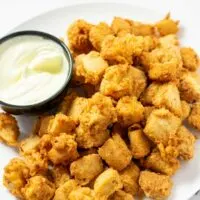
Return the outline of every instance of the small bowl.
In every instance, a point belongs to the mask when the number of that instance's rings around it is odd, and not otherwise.
[[[27,30],[29,31],[25,31],[15,32],[10,34],[0,39],[0,45],[6,41],[12,38],[20,36],[29,36],[27,35],[34,36],[38,36],[49,39],[55,42],[61,46],[64,51],[69,64],[69,70],[68,75],[64,84],[60,90],[56,93],[50,97],[38,103],[30,105],[23,105],[25,106],[16,105],[4,102],[0,100],[0,105],[3,110],[9,113],[17,115],[23,114],[28,115],[35,115],[53,110],[63,99],[66,93],[72,76],[73,66],[73,59],[71,54],[67,46],[60,40],[56,37],[47,33],[38,31],[31,31]]]

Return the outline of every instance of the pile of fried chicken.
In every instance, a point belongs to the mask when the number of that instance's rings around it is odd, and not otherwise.
[[[20,199],[33,200],[133,200],[135,196],[146,196],[156,200],[164,199],[169,196],[173,185],[171,177],[180,167],[180,160],[189,160],[193,158],[194,154],[195,137],[183,123],[186,119],[188,123],[200,131],[200,81],[196,71],[199,63],[198,56],[191,47],[181,47],[177,37],[180,22],[172,20],[168,14],[164,19],[154,24],[146,24],[128,19],[115,17],[110,26],[104,22],[94,25],[82,20],[77,20],[70,26],[64,39],[73,54],[75,63],[71,88],[54,115],[48,115],[40,116],[34,127],[33,133],[28,138],[18,141],[19,129],[14,117],[5,113],[0,114],[0,139],[9,145],[17,146],[21,157],[12,159],[5,168],[4,175],[4,184],[13,195]],[[82,92],[77,91],[78,87]]]

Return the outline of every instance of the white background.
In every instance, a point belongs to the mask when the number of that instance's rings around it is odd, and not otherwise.
[[[40,14],[56,8],[79,3],[96,2],[95,0],[52,0],[0,0],[0,36],[4,35],[16,26],[23,22],[36,16]],[[198,45],[196,44],[200,35],[199,26],[200,26],[199,19],[199,0],[136,0],[110,0],[116,2],[128,2],[137,5],[155,10],[168,12],[169,11],[171,12],[173,17],[179,19],[183,24],[186,23],[186,24],[190,23],[190,30],[186,30],[193,34],[191,34],[193,38],[188,38],[189,44],[198,50],[197,47]],[[200,196],[192,199],[193,200],[199,200]],[[97,1],[100,2],[100,0]]]

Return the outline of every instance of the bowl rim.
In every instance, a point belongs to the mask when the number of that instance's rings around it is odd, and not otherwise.
[[[21,31],[13,32],[4,36],[5,37],[0,38],[0,45],[8,40],[16,37],[25,36],[37,36],[42,37],[46,39],[49,39],[53,41],[59,45],[63,50],[67,60],[68,60],[69,66],[68,74],[66,78],[65,82],[61,88],[53,95],[42,101],[34,104],[26,105],[18,105],[7,103],[4,101],[0,100],[0,105],[8,107],[11,107],[15,109],[29,109],[33,108],[40,107],[53,100],[61,94],[63,94],[62,93],[68,85],[71,79],[73,70],[73,58],[71,53],[69,49],[65,44],[63,41],[58,38],[57,37],[45,32],[33,30],[23,30],[25,31]]]

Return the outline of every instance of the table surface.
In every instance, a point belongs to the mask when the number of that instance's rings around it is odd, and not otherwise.
[[[80,3],[95,2],[106,2],[106,0],[48,0],[0,0],[1,5],[0,8],[0,22],[1,26],[0,31],[0,37],[4,35],[12,29],[23,22],[28,20],[42,13],[61,7]],[[112,2],[125,2],[156,10],[164,11],[168,11],[172,12],[174,17],[176,17],[177,10],[180,17],[180,11],[183,19],[198,19],[197,17],[199,13],[199,5],[198,7],[199,1],[197,0],[169,0],[165,1],[155,0],[138,0],[140,1],[132,0],[109,0]],[[200,200],[200,191],[199,195],[195,195],[191,200]],[[193,15],[193,17],[190,16]],[[198,23],[197,24],[198,27]]]

